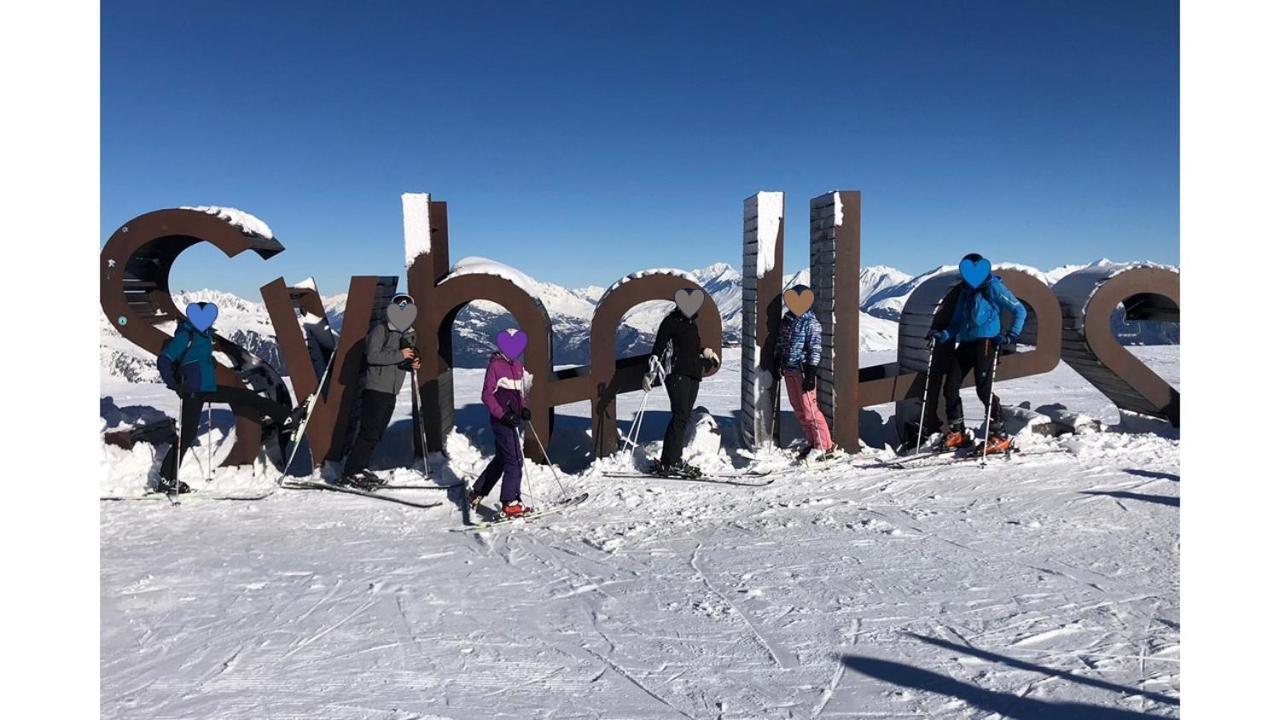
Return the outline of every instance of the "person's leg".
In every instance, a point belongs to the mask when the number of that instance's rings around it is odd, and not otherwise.
[[[960,391],[966,372],[962,360],[964,354],[960,348],[956,349],[949,353],[943,393],[945,398],[947,422],[950,429],[964,428],[964,415]]]
[[[1003,434],[1003,417],[999,397],[992,392],[993,378],[992,374],[993,366],[998,349],[994,342],[986,341],[976,342],[975,383],[975,389],[986,411],[989,415],[990,429],[991,434]]]
[[[373,451],[381,438],[394,411],[396,397],[389,393],[367,390],[362,395],[362,405],[359,430],[356,439],[348,456],[344,468],[344,475],[350,475],[366,470]]]
[[[805,410],[802,399],[803,395],[801,380],[801,372],[797,370],[788,370],[783,373],[788,400],[808,442],[812,447],[815,441],[811,433],[811,428],[805,415]]]
[[[498,451],[495,460],[502,460],[502,485],[499,500],[504,505],[521,499],[520,488],[522,479],[523,457],[520,445],[520,435],[515,429],[502,424],[503,432],[495,437],[495,446]]]
[[[671,418],[664,435],[662,455],[663,466],[675,466],[681,462],[686,429],[697,389],[697,382],[693,379],[677,375],[672,375],[667,377],[667,385],[671,408]]]
[[[181,435],[178,439],[176,446],[171,445],[162,463],[160,476],[163,481],[172,481],[177,479],[182,458],[193,443],[199,428],[200,413],[203,406],[203,400],[198,397],[184,397],[181,402],[180,414],[181,418]]]
[[[938,410],[939,400],[943,393],[943,387],[948,376],[948,371],[954,358],[954,347],[952,343],[943,343],[935,345],[933,358],[931,364],[931,373],[927,381],[927,392],[924,398],[924,431],[927,436],[941,429]],[[957,386],[956,391],[957,399],[959,390]]]
[[[810,391],[801,393],[801,405],[804,409],[802,414],[804,421],[808,427],[808,433],[812,447],[821,452],[832,450],[834,446],[825,417],[822,413],[818,404],[816,388]]]
[[[504,432],[511,429],[501,422],[491,421],[491,428],[494,439],[495,455],[477,478],[473,487],[473,492],[480,497],[487,496],[502,475],[504,464],[504,459],[502,453]]]

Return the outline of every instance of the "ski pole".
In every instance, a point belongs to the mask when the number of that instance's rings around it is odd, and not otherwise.
[[[549,457],[534,426],[530,423],[528,427],[534,438],[554,477],[562,493],[561,498],[562,501],[568,498],[567,492],[564,487],[559,475]]]
[[[171,505],[175,506],[179,504],[177,500],[178,490],[180,479],[179,479],[182,455],[182,427],[183,405],[185,401],[179,394],[180,404],[177,416],[177,434],[174,449],[175,461],[173,475],[167,494],[169,497]]]
[[[212,456],[213,429],[212,402],[206,403],[207,415],[206,414],[208,427],[205,441],[207,445],[206,452],[206,484],[210,483],[213,479]]]
[[[993,404],[996,369],[998,365],[999,351],[999,346],[997,345],[994,351],[989,381],[989,387],[988,398],[986,408],[986,427],[982,453],[982,457],[980,461],[980,467],[985,467],[986,455],[991,433],[991,425],[994,414],[992,406]]]
[[[915,453],[919,454],[921,450],[925,417],[928,400],[928,393],[935,348],[935,340],[930,336],[928,346],[929,354],[927,365],[924,392],[921,402],[922,403],[920,419],[918,427],[918,435]]]
[[[634,418],[631,426],[624,441],[625,445],[629,445],[633,448],[638,447],[639,431],[646,409],[649,396],[651,391],[646,391],[643,396],[641,405]],[[634,440],[632,437],[634,433]]]
[[[289,471],[299,449],[312,413],[318,401],[319,394],[323,390],[337,353],[336,346],[327,363],[324,371],[315,391],[308,397],[306,409],[301,422],[294,432],[294,444],[283,470],[280,482],[283,482],[283,478]]]
[[[412,399],[418,414],[417,422],[419,430],[422,454],[423,470],[424,477],[430,476],[427,458],[427,438],[425,430],[425,425],[423,417],[421,396],[419,392],[419,388],[417,370],[412,368],[411,372],[413,384],[413,388]]]

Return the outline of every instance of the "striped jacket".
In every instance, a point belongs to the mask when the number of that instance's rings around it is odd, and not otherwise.
[[[774,361],[784,370],[801,368],[805,365],[817,365],[820,361],[822,341],[821,326],[811,309],[798,317],[789,312],[783,318],[780,325],[778,338],[774,348]]]

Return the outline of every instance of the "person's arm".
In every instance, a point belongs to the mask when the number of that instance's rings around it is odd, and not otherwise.
[[[1008,335],[1015,338],[1021,335],[1027,315],[1027,311],[1025,307],[1009,289],[1001,282],[995,288],[996,303],[1013,314],[1013,318]]]
[[[387,349],[383,347],[387,339],[387,330],[385,324],[378,323],[371,329],[366,337],[365,344],[366,361],[369,365],[376,366],[397,365],[406,359],[400,349],[396,348]]]
[[[806,358],[805,363],[809,365],[817,366],[821,360],[822,332],[821,324],[816,319],[808,324],[808,332],[805,341]]]
[[[160,354],[157,358],[157,367],[162,380],[167,387],[174,388],[178,382],[178,377],[174,367],[175,360],[186,350],[190,342],[190,334],[185,325],[180,323],[173,337],[165,343]]]
[[[651,356],[660,358],[671,338],[671,325],[673,321],[673,317],[669,314],[659,325],[653,346],[650,354]]]
[[[963,299],[959,295],[953,308],[951,319],[946,327],[943,331],[943,337],[939,339],[943,342],[950,341],[956,339],[961,329],[963,321],[962,315]],[[959,294],[962,296],[964,291],[962,289]]]
[[[773,366],[776,367],[782,362],[785,354],[783,341],[787,334],[787,330],[789,320],[789,316],[784,316],[779,324],[777,334],[773,348]]]
[[[496,399],[495,393],[498,377],[496,362],[490,362],[487,368],[482,389],[482,401],[490,413],[493,418],[502,418],[507,410],[501,406]]]

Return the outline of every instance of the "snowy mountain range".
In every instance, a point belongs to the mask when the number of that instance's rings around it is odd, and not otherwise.
[[[907,298],[918,285],[933,275],[954,268],[943,266],[915,277],[888,266],[867,266],[860,271],[861,347],[869,351],[894,351],[897,346],[897,320]],[[537,281],[520,273],[519,283],[541,299],[552,321],[554,362],[559,365],[579,365],[588,363],[590,318],[605,289],[597,286],[574,289]],[[220,310],[218,331],[279,369],[284,369],[264,305],[218,290],[181,291],[175,296],[179,307],[198,300],[216,303]],[[454,327],[455,364],[459,367],[483,367],[492,349],[492,337],[514,322],[501,307],[479,300],[467,306],[459,315]],[[742,275],[732,264],[717,263],[690,273],[709,292],[722,312],[725,344],[734,345],[740,342],[742,317]],[[159,382],[154,359],[125,340],[101,317],[101,359],[104,375],[134,382]],[[670,307],[670,302],[651,302],[635,307],[624,319],[618,331],[617,349],[619,356],[642,353],[650,348],[658,324]],[[1112,321],[1125,344],[1167,344],[1179,342],[1178,325],[1161,323],[1125,323],[1118,314]],[[1080,268],[1113,264],[1103,258],[1087,265],[1063,266],[1043,273],[1033,268],[1017,266],[1052,283]],[[341,331],[346,293],[323,298],[333,328]],[[809,283],[808,268],[786,278],[788,285]]]

